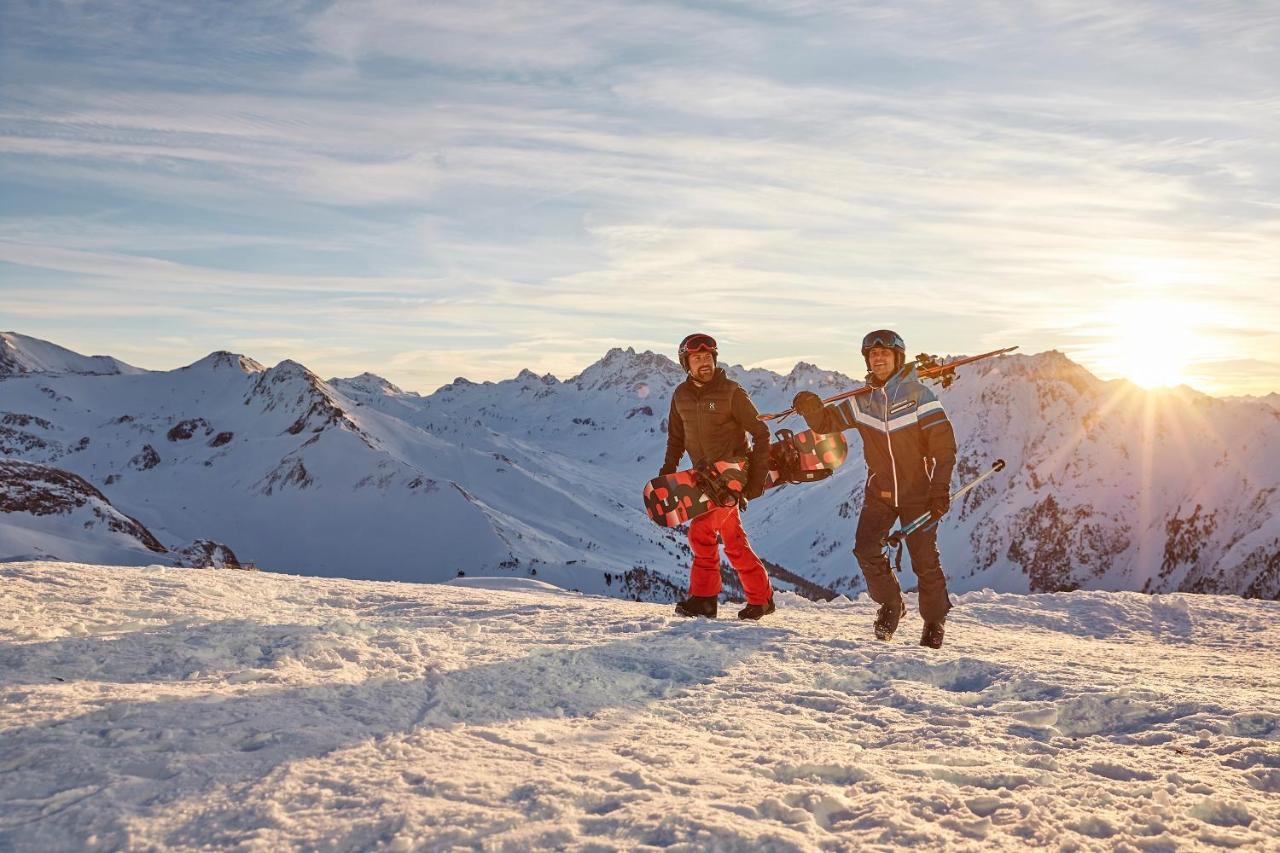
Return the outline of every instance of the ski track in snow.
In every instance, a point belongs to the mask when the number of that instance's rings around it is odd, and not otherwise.
[[[1280,650],[1274,638],[1280,604],[1224,597],[1091,592],[1036,596],[977,592],[961,598],[941,651],[918,648],[919,616],[909,615],[891,645],[870,638],[874,605],[865,600],[820,605],[784,594],[777,614],[760,624],[677,619],[668,606],[580,595],[511,579],[428,586],[215,571],[20,563],[0,569],[0,849],[439,849],[853,850],[900,845],[939,849],[1184,849],[1192,846],[1280,850]]]

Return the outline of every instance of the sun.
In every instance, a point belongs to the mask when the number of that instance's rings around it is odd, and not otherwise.
[[[1190,306],[1155,299],[1119,303],[1112,309],[1110,321],[1111,340],[1101,345],[1114,372],[1147,389],[1176,386],[1187,381],[1187,371],[1200,344]]]

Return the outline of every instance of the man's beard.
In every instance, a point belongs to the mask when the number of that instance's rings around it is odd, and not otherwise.
[[[701,367],[696,370],[694,374],[694,378],[701,382],[709,381],[714,376],[714,368],[710,367]]]

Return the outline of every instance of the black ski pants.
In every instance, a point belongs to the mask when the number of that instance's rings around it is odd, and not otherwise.
[[[854,554],[866,580],[869,596],[879,604],[890,603],[901,596],[901,588],[881,543],[897,521],[907,524],[930,510],[924,500],[907,502],[897,508],[868,490],[856,531]],[[936,526],[926,526],[905,538],[911,566],[916,576],[920,613],[925,622],[943,622],[951,605],[936,543]]]

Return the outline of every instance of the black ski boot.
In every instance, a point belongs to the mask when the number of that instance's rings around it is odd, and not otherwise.
[[[764,616],[774,613],[776,609],[772,595],[764,605],[754,604],[749,604],[744,608],[738,612],[738,619],[758,621]]]
[[[944,622],[930,622],[925,624],[919,645],[937,649],[942,647],[944,636]]]
[[[684,600],[677,602],[675,606],[675,613],[680,616],[691,617],[702,617],[714,619],[717,613],[717,596],[691,596]]]
[[[879,608],[874,624],[875,637],[883,641],[890,641],[898,627],[900,620],[906,609],[905,602],[900,598],[895,602],[890,602],[883,605]]]

